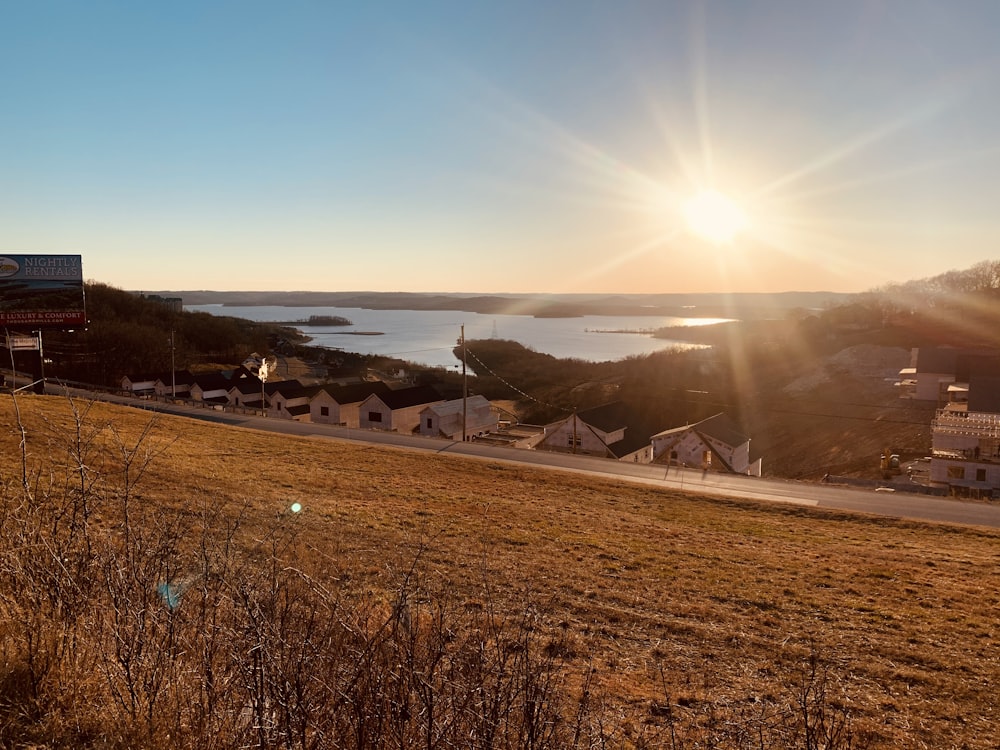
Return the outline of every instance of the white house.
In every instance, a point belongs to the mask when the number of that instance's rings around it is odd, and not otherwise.
[[[444,400],[432,386],[415,386],[408,388],[393,390],[380,394],[373,394],[362,401],[359,407],[359,426],[364,429],[374,429],[407,433],[416,431],[420,423],[420,412],[428,405],[442,403]]]
[[[721,471],[760,476],[762,459],[751,460],[750,451],[750,438],[743,434],[732,420],[724,414],[720,413],[695,424],[671,429],[656,434],[651,438],[654,462],[698,467],[706,470]]]
[[[360,423],[359,416],[359,404],[373,394],[386,393],[390,391],[389,387],[381,381],[353,383],[348,385],[325,385],[313,395],[309,402],[310,422],[340,425],[348,427],[358,428]]]
[[[241,379],[230,387],[228,394],[229,404],[234,407],[245,409],[261,410],[264,396],[261,382],[259,380]]]
[[[156,380],[159,376],[155,374],[134,374],[123,376],[120,381],[121,390],[132,395],[150,395],[154,393]]]
[[[279,381],[269,400],[269,415],[279,418],[308,422],[311,416],[310,401],[315,394],[322,390],[322,386],[304,386],[295,381],[285,381],[295,385],[285,385],[285,382]]]
[[[193,400],[208,403],[229,404],[228,392],[234,383],[221,372],[203,373],[195,375],[190,390],[190,395]]]
[[[154,385],[154,390],[157,396],[168,398],[176,397],[181,398],[187,398],[190,394],[190,388],[193,382],[194,376],[186,369],[166,373],[158,376]]]
[[[497,420],[492,411],[490,402],[483,395],[476,395],[463,399],[456,399],[427,406],[419,412],[419,430],[422,435],[462,441],[463,437],[463,421],[465,426],[465,435],[470,438],[483,435],[496,430]]]
[[[535,449],[607,457],[632,462],[649,463],[652,457],[648,430],[637,426],[642,420],[620,401],[577,412],[558,422],[546,426],[544,434],[534,444]]]

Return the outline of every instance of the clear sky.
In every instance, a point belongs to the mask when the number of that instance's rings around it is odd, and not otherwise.
[[[127,289],[324,290],[519,292],[853,291],[934,275],[996,257],[1000,226],[1000,4],[994,0],[659,0],[256,1],[0,1],[0,253],[81,253],[85,277]],[[732,231],[706,239],[686,217],[690,199],[706,188],[722,193],[740,214]],[[708,223],[732,221],[709,208]]]

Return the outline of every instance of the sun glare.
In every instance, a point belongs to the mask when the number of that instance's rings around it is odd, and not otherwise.
[[[722,245],[732,243],[740,233],[746,229],[748,224],[746,213],[740,206],[727,196],[717,191],[708,189],[700,192],[685,202],[682,207],[683,215],[689,229],[696,236],[715,245]]]

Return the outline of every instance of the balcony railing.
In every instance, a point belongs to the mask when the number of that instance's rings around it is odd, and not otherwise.
[[[932,422],[932,434],[976,437],[982,439],[1000,439],[1000,414],[981,412],[953,412],[940,409]]]

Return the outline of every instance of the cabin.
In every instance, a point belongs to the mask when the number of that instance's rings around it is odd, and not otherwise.
[[[693,466],[704,470],[761,476],[762,458],[751,459],[750,448],[750,438],[743,434],[736,423],[723,412],[696,423],[663,431],[651,436],[653,462],[679,466]]]
[[[389,393],[390,389],[383,381],[366,381],[345,385],[325,385],[313,395],[309,402],[310,410],[310,421],[314,423],[332,424],[355,428],[359,428],[359,404],[373,394]]]
[[[229,405],[234,408],[256,410],[261,410],[266,407],[263,385],[260,380],[242,379],[231,386],[228,393]]]
[[[123,376],[120,381],[120,386],[122,391],[128,394],[136,396],[144,396],[153,395],[155,391],[155,385],[158,375],[154,374],[133,374]]]
[[[269,400],[269,416],[305,422],[309,422],[311,418],[310,400],[323,388],[318,385],[304,386],[295,381],[279,381]]]
[[[459,441],[463,441],[463,422],[465,438],[474,439],[497,430],[497,421],[488,399],[481,395],[476,395],[463,399],[456,399],[430,405],[421,410],[419,417],[419,431],[421,435],[432,437],[440,437]]]
[[[432,386],[424,385],[389,391],[381,394],[372,394],[359,404],[359,428],[392,431],[402,433],[412,433],[419,429],[421,411],[428,405],[442,403],[444,400]]]
[[[535,449],[605,457],[637,463],[649,463],[652,457],[648,430],[642,426],[643,418],[621,402],[612,402],[607,404],[577,412],[562,420],[546,426],[544,433],[534,444]]]
[[[154,390],[157,396],[163,398],[188,398],[190,395],[190,389],[194,379],[194,375],[185,369],[166,373],[158,376],[154,384]]]
[[[194,376],[190,389],[190,396],[192,400],[215,405],[225,405],[229,403],[229,389],[233,386],[230,378],[222,372],[213,372],[211,373],[201,373]]]

